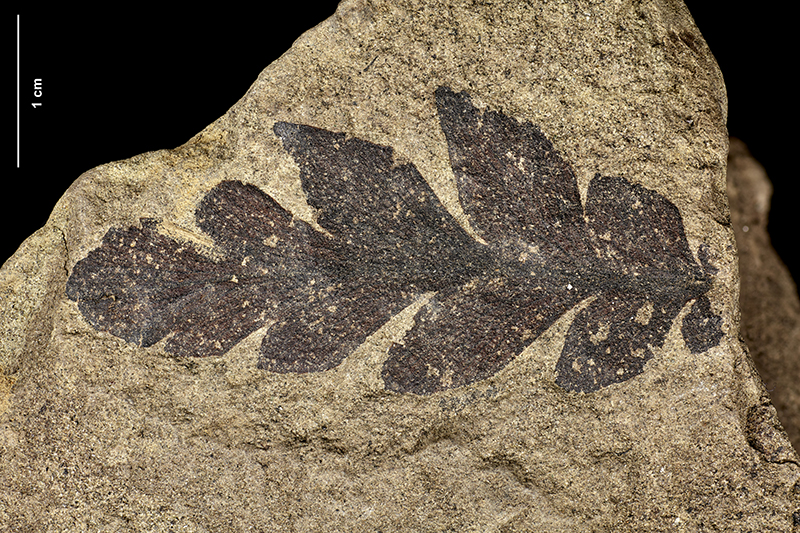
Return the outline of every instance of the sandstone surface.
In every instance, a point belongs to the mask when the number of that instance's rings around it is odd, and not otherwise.
[[[800,465],[739,333],[737,257],[726,194],[727,104],[721,72],[682,2],[470,2],[345,0],[331,18],[303,35],[287,53],[264,70],[241,101],[183,146],[97,167],[77,178],[42,228],[0,270],[0,523],[11,531],[114,531],[797,531],[800,520]]]

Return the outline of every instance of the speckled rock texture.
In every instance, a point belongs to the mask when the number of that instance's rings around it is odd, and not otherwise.
[[[0,271],[0,525],[6,531],[799,531],[800,465],[739,333],[739,273],[726,191],[727,105],[722,75],[685,6],[679,2],[466,2],[345,0],[331,18],[303,35],[287,53],[268,67],[230,111],[183,146],[97,167],[83,174],[61,199],[45,227],[30,237]]]

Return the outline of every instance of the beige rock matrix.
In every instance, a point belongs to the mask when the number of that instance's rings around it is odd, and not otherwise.
[[[465,2],[345,0],[332,17],[305,34],[281,58],[266,68],[238,104],[183,146],[100,166],[77,178],[44,226],[0,270],[0,525],[11,531],[796,531],[800,520],[800,465],[739,334],[737,256],[725,190],[727,103],[721,73],[687,10],[680,2]]]

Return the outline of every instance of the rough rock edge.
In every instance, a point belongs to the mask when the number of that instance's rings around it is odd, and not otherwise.
[[[800,382],[796,379],[800,374],[800,303],[795,282],[771,245],[767,227],[772,188],[764,169],[750,154],[743,142],[737,139],[731,139],[728,161],[727,183],[731,214],[739,255],[740,279],[741,334],[750,350],[750,354],[769,394],[789,439],[796,449],[800,449]]]

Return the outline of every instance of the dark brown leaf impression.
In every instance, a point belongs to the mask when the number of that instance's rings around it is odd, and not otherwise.
[[[403,340],[391,346],[381,374],[387,389],[426,395],[479,381],[497,373],[568,310],[586,300],[570,327],[555,372],[555,382],[565,390],[591,392],[640,374],[685,304],[693,302],[681,329],[691,353],[701,353],[720,342],[721,317],[713,315],[707,295],[714,272],[701,245],[698,263],[689,248],[678,208],[660,194],[619,177],[593,177],[582,207],[575,174],[536,125],[475,108],[467,94],[440,87],[435,99],[462,205],[482,243],[470,236],[443,206],[413,164],[396,164],[392,148],[306,125],[278,122],[273,130],[298,165],[303,189],[327,235],[296,219],[259,188],[236,181],[223,181],[207,194],[196,209],[196,225],[214,240],[214,257],[191,244],[163,235],[156,220],[143,219],[140,227],[108,230],[101,245],[76,264],[67,284],[67,293],[93,327],[146,347],[166,338],[165,351],[180,356],[220,356],[259,328],[271,323],[263,340],[257,366],[271,372],[317,372],[333,368],[397,313],[431,290],[436,294],[419,310]]]

